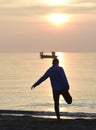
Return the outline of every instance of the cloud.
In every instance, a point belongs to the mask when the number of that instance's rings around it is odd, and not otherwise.
[[[96,0],[86,0],[88,1],[82,0],[73,0],[71,3],[57,6],[49,5],[45,3],[45,4],[41,1],[41,5],[39,0],[35,0],[35,2],[30,1],[30,0],[27,2],[23,0],[24,1],[20,0],[0,0],[0,15],[3,16],[26,16],[35,14],[36,15],[45,15],[51,13],[60,13],[58,12],[62,13],[75,14],[89,14],[94,13],[95,15],[96,11]]]
[[[3,16],[7,16],[5,15],[10,16],[24,16],[39,15],[45,15],[51,13],[60,13],[75,14],[92,14],[94,13],[95,15],[96,11],[96,4],[90,6],[88,3],[87,5],[85,4],[80,5],[82,4],[79,5],[75,4],[73,5],[57,6],[41,6],[37,5],[35,6],[19,7],[9,7],[11,8],[7,7],[0,7],[0,15]]]
[[[78,0],[73,0],[73,3],[96,3],[96,0],[86,0],[88,1],[84,0],[80,0],[76,1]]]

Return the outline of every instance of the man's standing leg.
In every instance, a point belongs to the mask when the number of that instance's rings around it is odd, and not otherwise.
[[[54,106],[55,111],[58,121],[60,119],[59,106],[59,96],[58,92],[54,92],[56,93],[53,92]]]

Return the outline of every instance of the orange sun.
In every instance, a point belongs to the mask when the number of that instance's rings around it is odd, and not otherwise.
[[[48,20],[55,25],[61,25],[67,22],[69,18],[68,15],[64,14],[52,14],[48,16]]]

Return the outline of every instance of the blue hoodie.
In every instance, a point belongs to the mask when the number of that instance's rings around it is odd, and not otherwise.
[[[55,92],[61,90],[63,90],[65,88],[69,89],[69,85],[65,74],[64,69],[56,64],[53,64],[53,66],[49,68],[46,72],[33,86],[36,87],[37,86],[49,77],[51,82],[52,90]]]

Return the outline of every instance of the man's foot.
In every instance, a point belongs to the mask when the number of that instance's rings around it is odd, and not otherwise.
[[[56,120],[61,121],[61,118],[59,117],[56,118],[58,119]]]

